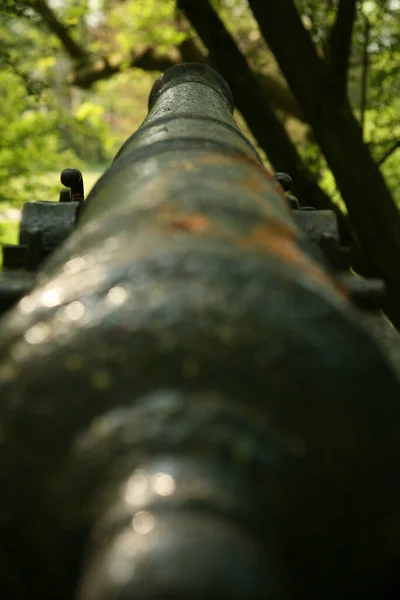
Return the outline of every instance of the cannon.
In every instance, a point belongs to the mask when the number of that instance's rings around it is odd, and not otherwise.
[[[272,177],[232,117],[233,100],[226,82],[209,67],[193,64],[172,67],[157,80],[150,94],[148,115],[139,129],[126,142],[85,201],[79,173],[69,169],[62,178],[72,191],[64,190],[58,203],[28,203],[22,214],[19,245],[4,248],[5,268],[0,288],[5,313],[0,324],[0,597],[21,600],[36,594],[44,600],[160,600],[222,598],[288,600],[389,598],[397,584],[391,580],[399,561],[400,482],[395,472],[400,458],[399,379],[390,362],[371,335],[355,303],[372,309],[381,284],[353,278],[339,243],[335,218],[326,211],[303,210],[282,188],[290,186],[284,176]]]

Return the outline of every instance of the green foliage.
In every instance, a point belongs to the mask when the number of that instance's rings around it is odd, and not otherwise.
[[[7,222],[0,222],[0,269],[2,264],[2,257],[1,246],[4,244],[16,244],[18,240],[18,222],[14,221],[9,221]]]
[[[148,0],[144,1],[128,0],[124,2],[110,2],[110,7],[107,12],[106,27],[108,35],[98,39],[93,48],[97,50],[101,49],[111,53],[120,52],[126,54],[128,60],[130,53],[134,49],[149,45],[157,46],[161,50],[167,50],[180,44],[187,35],[176,28],[175,0]]]
[[[384,155],[400,140],[400,123],[399,119],[400,109],[400,3],[396,0],[390,0],[375,2],[369,0],[362,3],[362,9],[359,16],[359,25],[356,31],[354,43],[355,52],[353,70],[357,72],[357,48],[364,47],[366,51],[366,62],[360,68],[367,69],[366,109],[364,127],[364,138],[369,145],[375,159],[379,162]],[[400,147],[382,164],[382,171],[400,208]]]
[[[29,198],[38,199],[53,191],[40,183],[39,175],[51,169],[62,167],[62,160],[68,160],[72,158],[70,154],[63,152],[57,132],[57,112],[46,109],[36,97],[28,95],[25,87],[18,76],[9,71],[2,71],[0,75],[0,94],[2,101],[2,109],[0,113],[0,128],[2,132],[0,139],[0,203],[9,202],[19,204]]]
[[[58,178],[53,178],[53,185],[43,174],[49,171],[56,172],[67,166],[81,166],[84,162],[104,162],[109,160],[114,146],[114,139],[109,130],[109,125],[103,117],[104,110],[101,99],[92,94],[72,89],[65,80],[70,67],[60,48],[60,41],[46,30],[38,17],[30,8],[26,8],[27,3],[19,3],[17,11],[2,11],[0,26],[0,94],[2,106],[0,113],[0,126],[2,133],[0,140],[0,206],[10,203],[18,205],[29,199],[55,199],[60,186]],[[77,18],[82,12],[80,6],[71,4],[68,19],[73,22],[72,14]]]
[[[400,123],[398,117],[400,113],[400,2],[396,0],[360,0],[357,7],[357,17],[354,29],[350,67],[348,75],[349,79],[349,95],[355,114],[359,119],[364,132],[364,140],[369,146],[374,158],[378,163],[388,150],[400,139]],[[297,0],[297,5],[302,16],[304,25],[308,29],[320,55],[326,57],[329,51],[329,38],[334,21],[338,2],[330,0]],[[395,199],[400,207],[400,148],[382,164],[382,171]],[[330,195],[335,195],[332,175],[323,168],[320,172],[322,184]],[[306,159],[311,147],[306,147],[304,151]]]
[[[172,51],[185,40],[190,30],[176,12],[176,0],[66,0],[48,4],[72,41],[82,49],[84,58],[72,60],[59,36],[52,33],[30,0],[0,0],[0,94],[2,99],[0,153],[0,203],[10,201],[19,204],[29,198],[54,198],[55,191],[43,174],[49,171],[53,173],[66,166],[108,163],[119,146],[140,124],[146,113],[148,93],[156,74],[128,69],[132,55],[150,46],[162,51]],[[400,107],[400,30],[400,6],[398,0],[360,0],[352,48],[349,91],[355,114],[362,118],[362,80],[367,77],[367,91],[363,120],[364,138],[378,162],[400,137],[398,118]],[[281,95],[285,83],[274,58],[266,46],[245,0],[211,0],[260,79],[271,77],[279,83]],[[288,119],[283,108],[279,115],[310,169],[317,174],[323,187],[334,197],[338,196],[330,173],[309,128],[292,118]],[[329,38],[338,2],[331,0],[296,0],[302,19],[322,57],[329,51]],[[122,65],[122,72],[85,90],[72,87],[68,82],[74,67],[100,56],[110,63]],[[396,199],[400,202],[400,150],[396,150],[381,166]],[[369,67],[365,73],[365,56]]]
[[[157,76],[157,73],[148,73],[138,70],[127,70],[109,80],[98,82],[95,87],[98,101],[104,110],[102,119],[107,121],[113,137],[109,135],[106,141],[109,156],[114,155],[128,136],[140,126],[147,113],[147,105],[149,92]]]

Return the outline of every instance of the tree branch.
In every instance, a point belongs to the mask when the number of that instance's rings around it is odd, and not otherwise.
[[[400,147],[400,140],[398,140],[394,142],[394,143],[382,156],[377,162],[377,165],[380,166]]]
[[[278,61],[282,71],[285,75],[291,88],[300,104],[314,102],[309,90],[321,89],[322,94],[326,88],[327,78],[327,71],[325,62],[319,57],[308,33],[304,27],[293,0],[249,0],[249,5],[265,39]],[[319,105],[318,98],[314,104]],[[315,99],[320,94],[314,94]],[[315,108],[310,106],[311,111]],[[290,30],[290,35],[286,34]]]
[[[207,55],[203,53],[199,46],[196,42],[195,38],[191,37],[187,37],[179,46],[179,50],[182,58],[182,62],[194,62],[206,64],[210,61]]]
[[[293,0],[248,0],[266,40],[277,59],[285,76],[319,143],[345,202],[351,220],[369,265],[376,275],[384,278],[387,286],[387,296],[384,309],[394,324],[400,328],[400,273],[398,267],[400,256],[400,221],[399,212],[382,175],[362,138],[359,122],[355,119],[349,100],[345,95],[341,103],[336,102],[330,93],[327,64],[322,63],[322,67],[313,59],[311,39],[307,41],[303,38],[308,35],[302,26],[300,18]],[[300,40],[291,43],[298,35]]]
[[[368,49],[370,38],[370,30],[371,28],[369,20],[365,15],[364,39],[363,42],[362,64],[361,87],[360,112],[360,122],[363,133],[364,133],[365,120],[365,116],[367,105],[367,96],[368,78],[370,62],[369,57]]]
[[[42,18],[47,27],[58,37],[65,51],[74,62],[73,71],[68,78],[68,83],[88,90],[95,82],[108,79],[127,68],[138,68],[148,71],[163,71],[182,61],[189,62],[209,62],[209,57],[207,57],[190,37],[183,41],[176,49],[161,53],[156,47],[150,46],[138,51],[132,52],[127,66],[126,55],[109,57],[102,55],[95,55],[76,43],[65,26],[60,21],[44,0],[30,0],[29,4]],[[289,89],[277,79],[270,76],[259,74],[260,81],[269,95],[272,103],[279,110],[298,119],[303,120],[302,114],[296,101]]]
[[[67,53],[72,59],[80,61],[85,60],[89,57],[89,52],[75,41],[70,34],[68,30],[58,19],[56,15],[44,0],[32,0],[31,3],[32,8],[40,15],[47,26],[57,37]]]
[[[302,160],[287,134],[285,128],[276,116],[270,104],[269,97],[259,83],[255,74],[251,71],[245,58],[208,0],[178,0],[177,4],[192,24],[209,52],[212,64],[226,80],[231,88],[235,99],[235,103],[248,125],[258,143],[264,150],[276,170],[290,173],[295,183],[295,192],[303,204],[312,204],[318,208],[335,210],[346,239],[350,237],[347,219],[323,192]]]
[[[95,82],[107,79],[127,68],[125,56],[121,56],[112,59],[102,56],[98,56],[85,63],[76,66],[73,72],[68,79],[68,83],[87,89],[91,87]],[[142,52],[132,53],[128,68],[139,68],[148,71],[163,71],[181,62],[181,58],[178,51],[172,51],[165,53],[160,53],[155,47],[147,47]]]
[[[337,102],[343,102],[347,91],[348,71],[353,29],[356,15],[356,8],[357,0],[340,0],[337,12],[335,23],[332,29],[330,40],[328,62],[328,69],[329,87]]]

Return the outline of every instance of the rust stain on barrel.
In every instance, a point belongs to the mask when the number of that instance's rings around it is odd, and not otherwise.
[[[295,239],[291,232],[277,224],[269,224],[260,226],[254,229],[251,234],[251,239],[255,246],[264,248],[278,257],[284,262],[293,266],[320,283],[327,284],[334,287],[341,296],[345,296],[344,289],[342,286],[338,285],[336,281],[310,260],[298,247]]]
[[[238,157],[213,153],[181,160],[155,182],[152,182],[152,196],[159,194],[165,201],[157,207],[158,220],[162,227],[171,230],[178,230],[195,235],[209,236],[220,241],[255,250],[267,252],[311,279],[333,290],[343,298],[347,298],[344,288],[338,282],[315,263],[299,248],[296,238],[297,227],[282,219],[276,209],[281,201],[290,212],[284,192],[280,190],[278,185],[268,179],[273,176],[254,162],[251,158],[241,157],[241,163],[248,169],[234,182],[249,200],[271,208],[271,213],[266,215],[265,220],[261,217],[259,225],[246,232],[239,222],[237,228],[230,225],[225,226],[224,222],[200,211],[182,211],[173,201],[173,197],[167,191],[175,176],[175,170],[181,170],[186,165],[191,168],[208,165],[222,165],[237,168]],[[196,193],[193,197],[195,205]]]
[[[283,224],[277,220],[258,226],[252,230],[247,235],[224,227],[201,213],[183,213],[173,210],[163,215],[162,220],[167,228],[181,230],[190,234],[206,236],[251,250],[266,252],[276,257],[284,263],[293,267],[297,270],[318,283],[329,287],[334,290],[343,298],[347,298],[344,287],[310,260],[297,245],[296,239],[292,231]]]
[[[172,217],[169,221],[169,225],[173,228],[184,230],[190,232],[202,232],[206,230],[210,227],[210,223],[208,218],[202,214],[186,214],[181,216]]]

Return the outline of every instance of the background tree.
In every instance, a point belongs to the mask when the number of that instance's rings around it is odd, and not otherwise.
[[[151,83],[158,72],[183,60],[207,61],[217,68],[231,85],[238,108],[256,143],[274,168],[292,173],[301,203],[336,209],[344,235],[360,242],[364,253],[362,268],[369,273],[383,275],[390,291],[386,308],[393,321],[400,324],[400,272],[397,268],[400,245],[399,215],[394,200],[400,203],[399,157],[398,91],[400,2],[396,0],[279,0],[96,0],[78,1],[29,0],[16,2],[3,0],[4,16],[1,23],[2,95],[6,96],[8,137],[0,148],[0,189],[7,193],[12,181],[20,181],[20,200],[26,191],[26,182],[50,168],[46,156],[52,159],[51,169],[57,168],[56,157],[103,163],[109,160],[116,148],[140,122],[146,111],[145,102]],[[35,118],[48,130],[32,125],[29,151],[19,142],[17,125]],[[18,103],[12,99],[7,77],[19,82],[13,87],[20,90],[20,106],[12,113]],[[14,154],[22,170],[10,169]],[[18,34],[18,47],[12,42]],[[47,151],[42,145],[53,144]]]

